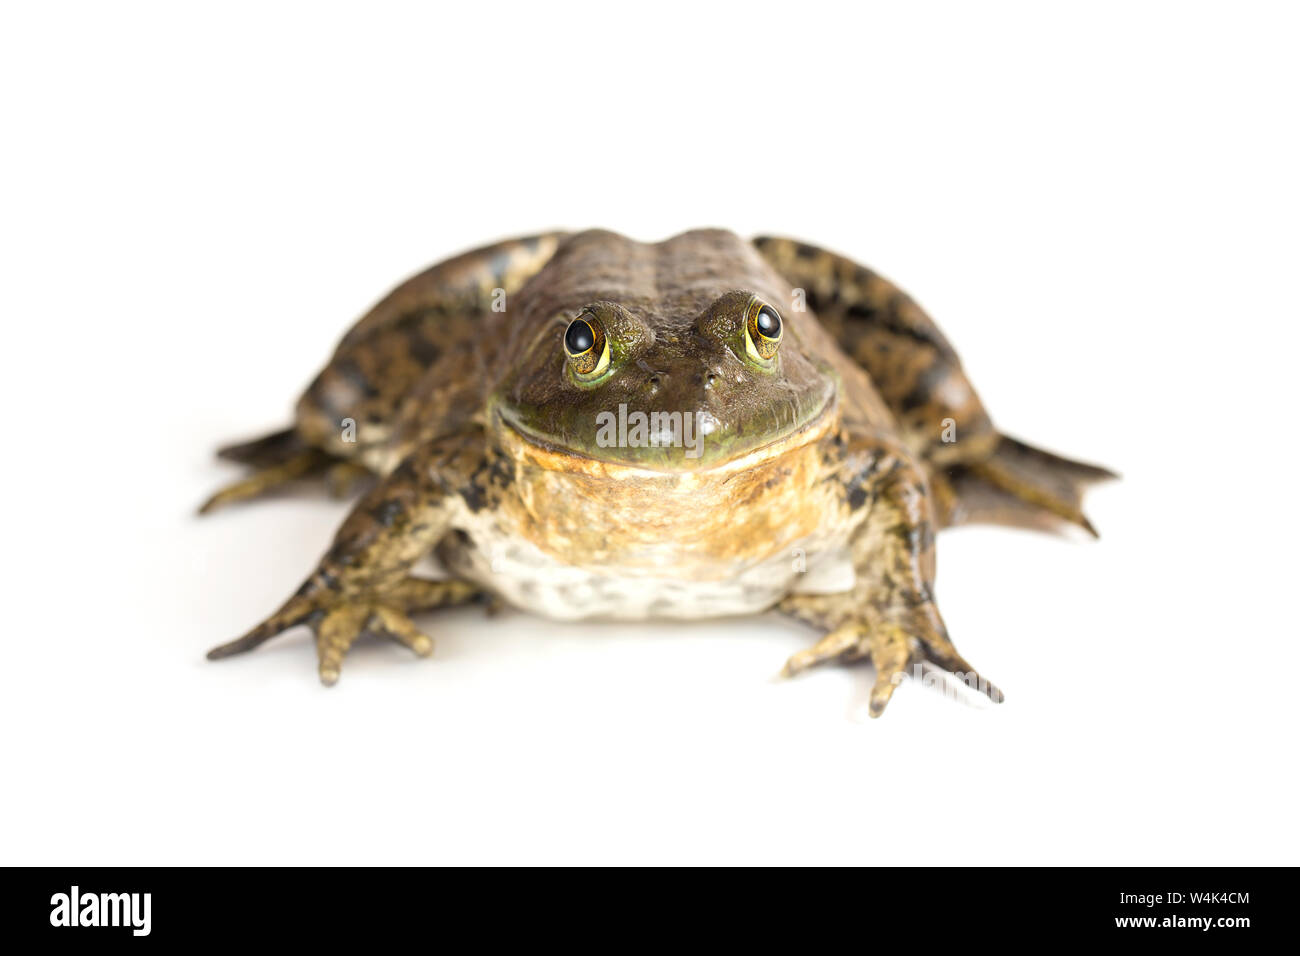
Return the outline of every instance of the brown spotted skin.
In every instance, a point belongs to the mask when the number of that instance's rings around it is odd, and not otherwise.
[[[900,435],[914,452],[937,464],[987,456],[997,438],[993,425],[961,367],[957,354],[931,319],[909,296],[878,274],[843,257],[808,244],[787,239],[761,237],[753,241],[765,258],[795,287],[805,290],[807,306],[829,330],[841,348],[868,372],[874,386],[893,414]],[[944,422],[951,419],[958,442],[944,442]]]
[[[867,517],[851,540],[852,562],[856,572],[854,588],[841,594],[791,595],[778,604],[780,609],[828,633],[818,644],[791,657],[783,672],[789,676],[826,660],[871,658],[878,672],[869,701],[869,714],[879,717],[908,668],[926,661],[958,676],[1000,703],[1002,692],[984,679],[960,656],[950,639],[934,600],[936,520],[923,469],[905,449],[886,440],[858,439],[847,441],[842,460],[848,502]]]
[[[505,304],[551,258],[564,234],[552,233],[498,243],[458,256],[409,279],[381,301],[347,333],[328,364],[297,403],[297,430],[307,443],[341,457],[360,456],[389,440],[404,401],[420,386],[422,377],[443,358],[500,338],[508,312],[493,310],[499,290]],[[343,441],[340,422],[349,418],[358,423],[354,442]]]
[[[334,683],[351,643],[366,633],[397,640],[423,656],[433,648],[408,615],[469,600],[506,601],[558,617],[617,612],[619,595],[656,594],[645,616],[725,613],[730,600],[755,610],[776,606],[824,631],[824,638],[786,663],[789,675],[823,661],[871,658],[877,671],[869,712],[879,715],[908,668],[925,663],[956,673],[997,701],[1002,694],[974,671],[954,648],[935,602],[935,531],[943,525],[983,519],[1039,527],[1084,520],[1078,506],[1082,487],[1109,475],[998,435],[941,333],[919,308],[884,279],[840,257],[791,240],[745,241],[723,230],[701,230],[649,245],[601,231],[505,242],[438,265],[400,287],[355,326],[300,403],[297,427],[225,452],[271,476],[261,487],[245,484],[238,498],[343,461],[381,476],[346,519],[315,571],[279,610],[244,636],[209,653],[214,659],[246,651],[298,623],[315,631],[321,681]],[[711,423],[698,458],[679,448],[608,448],[596,442],[596,416],[621,404],[644,413],[681,410]],[[839,594],[799,594],[783,556],[795,548],[849,556],[854,584]],[[598,321],[612,357],[601,378],[586,382],[575,374],[561,342],[569,321]],[[770,360],[745,349],[746,319],[753,302],[773,306],[783,318],[779,349]],[[410,574],[417,560],[434,553],[451,579],[433,582]],[[359,427],[354,445],[338,438],[338,419],[353,418]],[[496,544],[515,557],[504,573],[486,558]],[[959,441],[949,444],[939,435],[945,419],[955,420]],[[491,311],[492,289],[506,289],[507,310]],[[533,575],[516,589],[508,574]],[[809,309],[796,308],[802,288]]]
[[[449,529],[449,514],[456,501],[487,493],[491,475],[484,471],[481,435],[470,434],[434,442],[410,456],[381,483],[362,498],[344,522],[316,570],[276,613],[243,637],[208,653],[212,660],[246,651],[298,624],[308,625],[316,635],[320,679],[328,685],[337,681],[345,653],[363,632],[398,640],[423,657],[432,653],[432,640],[418,631],[407,616],[412,612],[461,603],[483,596],[481,590],[463,581],[430,581],[410,575],[410,568],[433,549]]]
[[[805,290],[807,304],[852,359],[867,370],[873,384],[894,417],[902,440],[926,465],[939,524],[989,523],[1053,531],[1068,522],[1096,535],[1082,511],[1082,495],[1088,485],[1116,477],[1108,470],[1064,459],[999,434],[965,374],[957,354],[932,319],[907,294],[879,274],[844,257],[803,241],[763,236],[753,241],[762,254],[795,287]]]
[[[445,413],[438,419],[449,425],[453,416],[447,402],[445,368],[456,368],[458,380],[473,381],[464,371],[473,366],[485,343],[501,342],[508,314],[497,310],[550,259],[566,234],[554,232],[495,243],[457,256],[410,278],[383,298],[347,332],[330,360],[297,402],[295,427],[253,441],[221,449],[221,457],[255,467],[254,474],[214,494],[201,508],[204,513],[227,503],[259,497],[294,479],[326,474],[332,491],[345,493],[369,472],[382,473],[394,466],[413,443],[434,437],[426,421],[414,424],[411,417],[442,401]]]

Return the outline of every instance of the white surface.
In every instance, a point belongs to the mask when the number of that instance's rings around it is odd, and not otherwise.
[[[1299,863],[1296,822],[1295,413],[1298,236],[1295,11],[1281,5],[901,5],[871,9],[801,4],[672,7],[444,5],[431,9],[265,5],[6,8],[0,18],[6,434],[4,683],[0,703],[0,860],[42,864],[468,862]],[[827,670],[784,684],[772,676],[813,634],[776,618],[655,627],[546,624],[517,613],[490,623],[476,610],[423,618],[438,642],[434,659],[417,662],[397,646],[359,646],[334,690],[320,688],[305,630],[239,659],[210,665],[202,652],[254,624],[297,585],[325,545],[345,507],[308,494],[195,519],[193,506],[237,470],[210,458],[215,444],[275,427],[348,324],[394,282],[442,256],[503,235],[593,224],[653,240],[699,224],[802,236],[854,255],[901,282],[938,318],[1006,431],[1125,474],[1089,501],[1102,541],[1081,543],[994,529],[963,529],[940,537],[939,599],[958,646],[1008,691],[1002,707],[966,706],[906,685],[879,722],[864,718],[870,669]]]

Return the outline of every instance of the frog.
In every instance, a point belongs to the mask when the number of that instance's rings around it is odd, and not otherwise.
[[[651,244],[604,230],[540,233],[484,246],[443,261],[398,285],[351,328],[297,403],[292,426],[217,452],[250,471],[204,503],[202,513],[312,480],[356,500],[321,559],[284,603],[247,633],[208,652],[214,660],[242,654],[301,624],[314,634],[319,680],[334,685],[350,648],[362,637],[395,641],[424,658],[434,644],[415,616],[474,602],[523,610],[558,620],[696,620],[777,611],[811,627],[814,636],[779,672],[790,677],[818,665],[862,661],[874,666],[867,712],[878,717],[906,678],[937,671],[1000,703],[1005,694],[958,653],[935,601],[937,531],[977,523],[1097,535],[1081,508],[1084,491],[1114,473],[1027,444],[997,430],[947,339],[924,310],[890,280],[838,253],[795,239],[700,228]]]

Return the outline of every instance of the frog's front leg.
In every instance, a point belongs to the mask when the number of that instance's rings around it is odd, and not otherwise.
[[[829,632],[817,645],[791,656],[782,673],[791,675],[828,660],[850,661],[870,657],[878,674],[868,703],[871,716],[879,716],[910,666],[927,660],[975,685],[999,703],[1002,692],[979,677],[953,646],[933,598],[935,571],[934,540],[935,522],[923,470],[906,450],[884,438],[859,438],[846,441],[841,464],[846,507],[851,517],[859,519],[849,544],[856,582],[849,592],[829,595],[790,595],[778,608]]]
[[[277,612],[242,637],[208,652],[213,660],[248,651],[295,625],[306,624],[315,632],[321,681],[329,686],[337,680],[345,654],[360,635],[368,633],[398,641],[422,657],[432,653],[432,641],[409,620],[412,612],[467,602],[483,595],[479,588],[462,581],[436,581],[412,576],[409,569],[449,531],[453,515],[471,486],[480,498],[492,491],[483,484],[501,481],[500,472],[488,469],[481,431],[444,438],[415,451],[358,503],[339,530],[316,570]]]

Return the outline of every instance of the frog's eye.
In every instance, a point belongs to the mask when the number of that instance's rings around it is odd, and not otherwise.
[[[573,373],[580,381],[589,382],[603,375],[609,365],[609,345],[602,325],[594,315],[588,312],[581,315],[570,323],[564,335],[564,347]]]
[[[775,309],[756,298],[750,303],[745,326],[745,344],[747,354],[755,360],[764,363],[770,362],[776,355],[782,335],[782,321]]]

